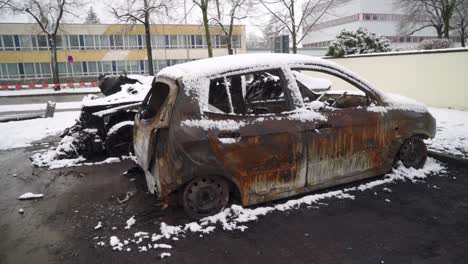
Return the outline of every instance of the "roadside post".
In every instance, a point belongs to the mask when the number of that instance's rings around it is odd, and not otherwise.
[[[50,101],[47,102],[47,103],[45,115],[45,118],[53,118],[55,112],[56,104],[57,103]]]

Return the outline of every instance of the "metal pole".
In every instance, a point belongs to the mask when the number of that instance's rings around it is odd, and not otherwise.
[[[186,43],[185,42],[186,48],[186,53],[187,59],[185,60],[189,61],[190,60],[189,47],[189,35],[185,35]],[[184,12],[185,16],[184,17],[184,22],[186,26],[187,24],[187,15],[186,0],[184,0]]]

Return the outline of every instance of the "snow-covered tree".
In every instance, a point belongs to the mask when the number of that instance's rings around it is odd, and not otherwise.
[[[448,39],[443,38],[441,39],[426,39],[419,43],[418,48],[420,50],[425,50],[442,49],[449,48],[453,47],[453,43]]]
[[[85,20],[85,24],[100,24],[100,20],[99,18],[92,7],[90,7],[88,11],[87,16]]]
[[[377,35],[374,33],[369,32],[366,28],[360,28],[356,31],[351,31],[343,30],[332,43],[328,46],[327,56],[342,57],[346,55],[357,54],[363,54],[381,52],[386,52],[391,51],[390,45],[390,41],[383,36]]]

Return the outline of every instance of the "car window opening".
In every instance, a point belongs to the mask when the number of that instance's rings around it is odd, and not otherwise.
[[[284,93],[284,88],[278,71],[265,71],[232,76],[212,80],[210,84],[209,97],[209,112],[243,115],[273,114],[288,111],[288,107]]]
[[[329,107],[341,109],[366,107],[370,105],[371,101],[368,96],[360,89],[348,81],[339,77],[326,73],[310,70],[297,69],[292,71],[296,79],[296,82],[302,95],[304,102],[308,103],[316,101],[322,102]]]
[[[155,117],[159,112],[162,106],[169,94],[170,89],[168,85],[164,83],[160,82],[154,83],[152,88],[143,102],[140,114],[142,119],[149,119]]]

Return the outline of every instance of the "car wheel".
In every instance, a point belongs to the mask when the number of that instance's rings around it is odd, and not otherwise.
[[[195,219],[198,219],[215,214],[225,208],[229,201],[229,187],[227,182],[222,177],[210,176],[202,176],[194,179],[184,188],[183,196],[182,200],[184,209],[189,216]]]
[[[127,121],[116,124],[110,128],[106,138],[105,143],[106,150],[109,156],[116,157],[125,156],[123,155],[128,155],[133,152],[133,123]]]
[[[416,137],[412,137],[407,139],[401,147],[399,152],[398,159],[402,162],[405,167],[410,168],[410,167],[418,169],[423,167],[427,159],[427,149],[426,145],[422,139]]]

